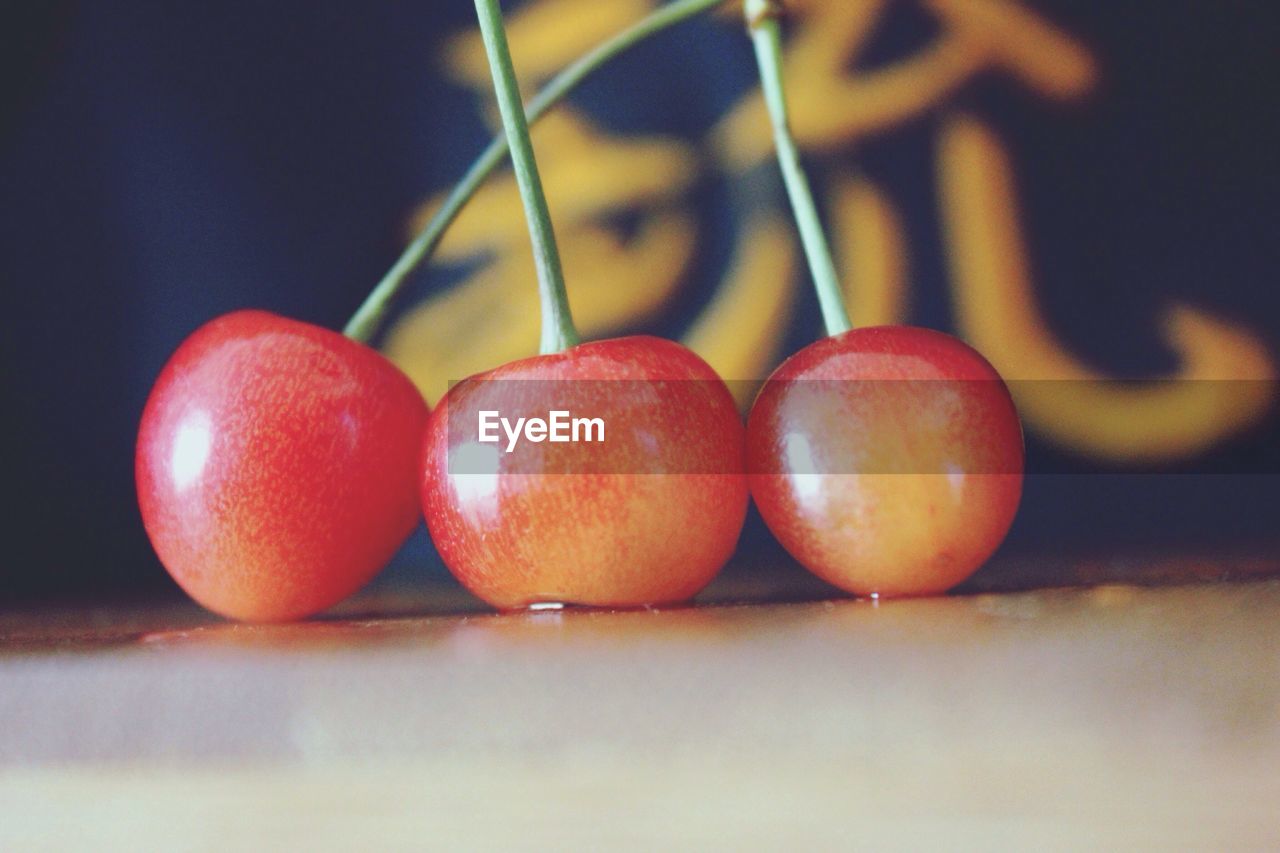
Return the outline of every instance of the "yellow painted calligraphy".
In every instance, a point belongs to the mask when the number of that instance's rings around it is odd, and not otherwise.
[[[928,46],[885,66],[865,68],[857,64],[897,0],[788,0],[794,19],[785,59],[794,132],[818,169],[854,325],[904,322],[910,317],[910,252],[893,194],[848,166],[859,142],[908,122],[927,119],[938,126],[939,203],[958,330],[1010,378],[1028,429],[1079,452],[1113,460],[1153,462],[1184,458],[1259,421],[1271,401],[1276,370],[1272,355],[1250,331],[1185,305],[1171,305],[1163,324],[1169,345],[1181,360],[1178,371],[1153,383],[1121,384],[1085,364],[1058,341],[1036,302],[1009,152],[992,130],[976,116],[952,113],[954,95],[981,73],[997,70],[1046,100],[1076,100],[1092,91],[1100,73],[1088,48],[1017,0],[913,0],[938,23],[938,34]],[[691,144],[666,137],[625,138],[604,132],[571,106],[562,106],[535,128],[535,144],[561,244],[575,318],[585,336],[622,332],[659,316],[688,274],[700,228],[688,197],[705,165]],[[439,249],[436,260],[473,269],[464,282],[410,310],[390,332],[385,349],[435,401],[449,381],[537,351],[538,325],[535,279],[517,189],[509,173],[491,180],[461,215]],[[744,214],[733,260],[706,305],[685,331],[684,340],[729,380],[759,379],[777,362],[801,279],[793,227],[781,207]],[[631,24],[654,6],[653,0],[528,0],[511,16],[508,34],[524,85],[533,87],[601,39]],[[758,90],[744,97],[711,129],[704,152],[727,179],[737,180],[771,156],[771,133]],[[486,99],[492,94],[479,34],[468,32],[451,39],[445,52],[450,73]],[[739,381],[732,386],[745,406],[753,386]],[[727,3],[725,21],[740,28],[737,4]],[[438,197],[421,206],[414,228],[440,203]],[[616,224],[620,213],[638,224],[624,232]]]
[[[1040,434],[1079,451],[1119,460],[1151,462],[1191,455],[1256,422],[1269,406],[1275,372],[1268,350],[1247,331],[1185,305],[1172,305],[1164,322],[1170,345],[1180,358],[1181,368],[1163,381],[1126,387],[1087,367],[1054,342],[1054,336],[1036,308],[1029,263],[1020,228],[1016,192],[1008,156],[994,133],[976,118],[960,114],[947,120],[938,152],[943,212],[955,282],[955,309],[960,330],[1011,382],[1023,419]]]

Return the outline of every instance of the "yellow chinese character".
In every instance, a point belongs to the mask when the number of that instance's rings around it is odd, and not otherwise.
[[[940,203],[959,330],[1010,378],[1029,429],[1078,451],[1119,460],[1165,460],[1194,453],[1259,420],[1273,395],[1265,382],[1172,381],[1130,389],[1085,366],[1057,341],[1036,305],[1008,152],[979,118],[949,112],[954,94],[981,73],[994,70],[1012,77],[1041,97],[1066,101],[1090,93],[1099,74],[1086,47],[1017,0],[914,0],[939,24],[939,36],[919,52],[884,67],[860,69],[855,65],[894,0],[789,0],[794,16],[785,62],[795,135],[810,155],[829,155],[820,165],[843,172],[826,181],[830,221],[855,325],[903,322],[909,317],[909,253],[901,217],[888,191],[862,176],[848,173],[847,156],[864,139],[925,116],[939,122]],[[564,260],[575,317],[585,336],[622,332],[658,314],[686,277],[699,231],[687,197],[703,164],[689,144],[669,138],[621,138],[604,133],[570,108],[561,108],[534,131]],[[414,309],[392,330],[386,348],[434,401],[449,381],[536,351],[538,321],[535,280],[517,189],[510,176],[490,182],[458,220],[441,247],[439,260],[477,265],[470,279]],[[732,262],[712,298],[685,333],[685,340],[729,380],[758,379],[776,362],[800,279],[793,230],[783,208],[747,214]],[[520,7],[509,27],[514,56],[526,86],[536,85],[593,44],[651,10],[651,0],[531,0]],[[1275,379],[1272,357],[1249,331],[1185,306],[1171,306],[1165,328],[1182,365],[1168,380]],[[758,90],[743,99],[709,132],[714,166],[734,181],[771,156],[771,133]],[[446,53],[452,75],[488,99],[491,87],[480,39],[474,31],[454,38]],[[624,237],[609,222],[622,211],[640,219],[635,233]],[[741,27],[735,3],[725,11],[730,26]],[[738,382],[734,390],[749,403],[751,386]]]
[[[1023,419],[1041,434],[1078,450],[1118,460],[1153,462],[1190,455],[1257,422],[1267,412],[1273,392],[1274,362],[1266,349],[1250,332],[1187,306],[1172,304],[1163,324],[1172,349],[1179,355],[1180,369],[1163,381],[1127,388],[1090,369],[1059,345],[1036,307],[1030,269],[1019,222],[1016,194],[1009,157],[993,131],[969,115],[952,116],[943,130],[939,158],[942,204],[953,272],[956,313],[961,331],[1011,382]]]

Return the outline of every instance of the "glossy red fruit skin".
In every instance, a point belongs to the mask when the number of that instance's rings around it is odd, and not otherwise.
[[[749,499],[744,467],[744,425],[726,385],[706,363],[689,350],[669,340],[640,336],[580,344],[562,352],[513,362],[455,385],[430,418],[423,441],[422,507],[434,543],[450,570],[470,591],[499,610],[521,609],[540,602],[609,607],[632,607],[686,601],[708,584],[731,555],[741,531]],[[498,455],[492,477],[478,479],[450,472],[450,410],[469,411],[478,394],[505,395],[501,380],[580,381],[587,415],[603,417],[607,425],[606,442],[597,446],[571,445],[573,456],[517,464]],[[651,404],[632,393],[610,393],[608,380],[619,380],[631,390],[657,379],[700,390],[697,403],[677,408]],[[580,468],[565,464],[566,458],[587,460]]]
[[[417,524],[417,457],[428,407],[409,379],[379,353],[332,331],[261,311],[239,311],[217,318],[198,329],[177,348],[156,381],[141,417],[135,461],[136,486],[143,523],[156,553],[176,582],[196,601],[218,614],[244,621],[283,621],[303,618],[330,607],[366,584],[386,563]]]
[[[890,326],[857,329],[813,343],[784,362],[764,385],[748,417],[748,464],[753,498],[767,525],[788,552],[820,578],[856,595],[913,596],[941,593],[966,579],[987,560],[1003,540],[1015,516],[1021,495],[1025,457],[1021,424],[1008,390],[996,371],[979,353],[953,337],[922,328]]]

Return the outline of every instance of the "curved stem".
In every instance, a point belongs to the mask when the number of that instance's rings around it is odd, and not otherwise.
[[[783,82],[781,33],[778,19],[782,13],[782,0],[745,0],[744,10],[760,71],[763,91],[773,130],[775,145],[785,185],[797,223],[806,257],[815,285],[827,334],[832,336],[852,328],[830,249],[790,127]]]
[[[448,228],[483,183],[504,160],[509,150],[504,132],[497,134],[445,199],[441,206],[376,286],[345,327],[344,334],[354,339],[367,342],[376,334],[391,306],[414,270],[434,253]],[[642,41],[694,16],[721,4],[726,0],[673,0],[625,30],[589,51],[555,76],[527,105],[527,121],[534,124],[565,98],[588,76],[611,60]]]

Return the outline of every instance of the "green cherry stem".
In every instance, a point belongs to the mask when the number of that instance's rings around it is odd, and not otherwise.
[[[484,182],[506,158],[509,149],[505,131],[497,134],[446,198],[439,208],[373,290],[345,327],[344,332],[348,337],[365,342],[372,340],[385,319],[391,305],[402,290],[413,271],[434,253],[447,230]],[[725,0],[672,0],[635,24],[592,49],[557,74],[527,105],[527,120],[532,125],[548,113],[594,72],[635,45],[684,21],[725,2]]]
[[[778,20],[783,13],[782,0],[745,0],[744,13],[754,46],[781,171],[800,234],[808,265],[814,280],[827,335],[834,335],[847,331],[852,327],[832,256],[790,127],[783,81],[781,28]]]
[[[480,27],[497,99],[531,238],[540,294],[542,321],[540,353],[547,354],[561,351],[577,344],[579,340],[571,315],[558,247],[533,148],[527,119],[508,45],[502,13],[498,0],[475,0]]]

